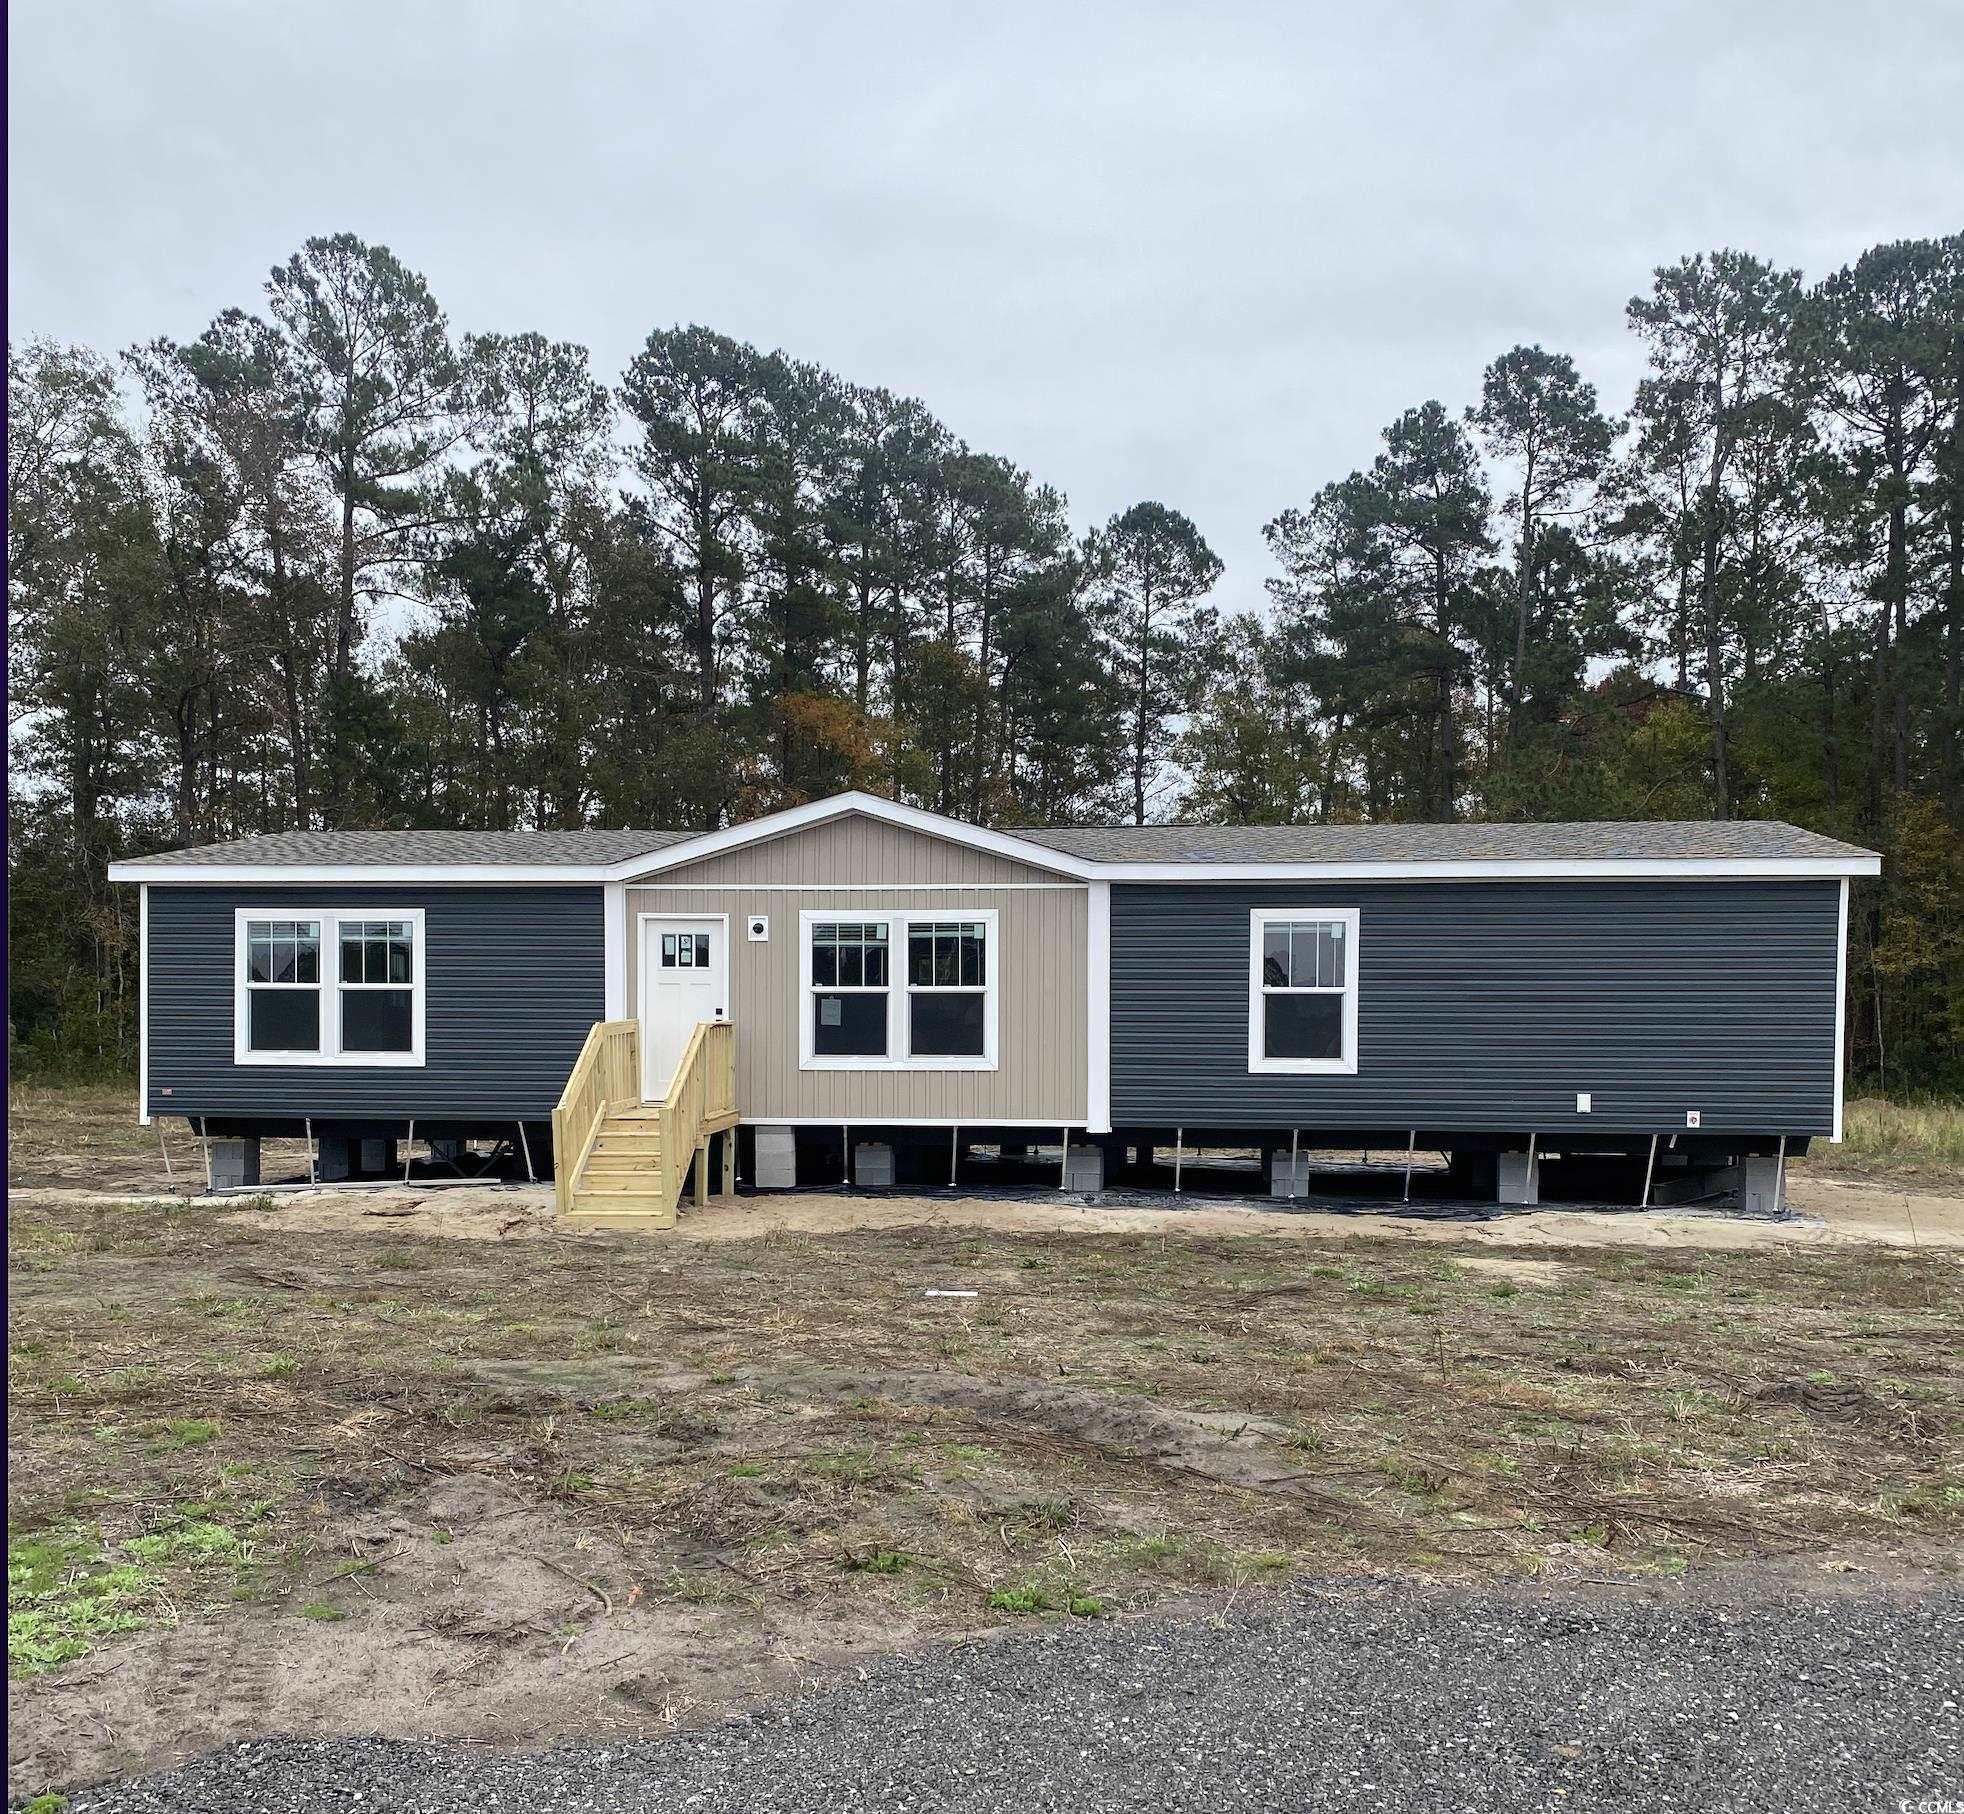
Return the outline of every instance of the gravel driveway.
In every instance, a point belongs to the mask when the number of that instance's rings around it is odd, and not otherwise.
[[[74,1814],[154,1810],[639,1810],[1078,1810],[1403,1809],[1888,1810],[1907,1797],[1964,1798],[1964,1590],[1878,1593],[1724,1608],[1534,1593],[1389,1590],[1310,1596],[1223,1622],[1085,1622],[1035,1640],[973,1643],[887,1662],[857,1683],[713,1727],[651,1742],[517,1754],[373,1741],[264,1741],[236,1747],[149,1782],[76,1796]]]

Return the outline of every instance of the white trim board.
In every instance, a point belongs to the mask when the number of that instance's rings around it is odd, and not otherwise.
[[[150,954],[149,949],[149,889],[147,884],[139,887],[139,1024],[138,1117],[139,1125],[150,1126],[153,1120],[148,1106]]]
[[[1356,882],[1703,879],[1828,880],[1879,875],[1879,857],[1836,858],[1504,860],[1399,862],[1315,862],[1252,864],[1170,863],[1072,863],[1034,844],[1016,858],[1086,880],[1204,884],[1261,881],[1306,884]],[[643,879],[671,866],[637,859],[630,865],[257,865],[114,863],[106,873],[112,882],[167,885],[426,886],[588,886],[620,881],[639,888],[664,885]],[[1021,883],[937,884],[831,885],[836,887],[1029,888],[1070,885]],[[771,884],[697,884],[698,887],[765,888]]]
[[[1305,884],[1365,881],[1450,881],[1734,879],[1830,879],[1879,874],[1879,857],[1858,858],[1737,858],[1484,860],[1385,862],[1304,862],[1285,864],[1116,863],[1099,865],[1098,874],[1116,882],[1186,882],[1196,884],[1277,881]]]
[[[1839,891],[1837,945],[1833,1106],[1831,1143],[1840,1143],[1843,1138],[1846,1050],[1847,945],[1850,885],[1844,878]]]
[[[981,1138],[997,1128],[1090,1131],[1083,1119],[1035,1118],[1024,1117],[955,1119],[950,1117],[890,1116],[859,1118],[824,1115],[745,1114],[742,1125],[752,1128],[763,1126],[809,1126],[852,1129],[871,1132],[890,1127],[920,1127],[968,1131]]]
[[[1101,878],[1089,884],[1086,953],[1087,1079],[1087,1130],[1094,1132],[1110,1132],[1111,1058],[1111,1029],[1110,998],[1111,884]]]
[[[848,884],[757,883],[667,883],[635,881],[616,885],[624,889],[631,887],[637,892],[706,893],[774,893],[819,894],[972,892],[979,893],[1049,891],[1082,892],[1098,884],[1084,881],[1042,882],[946,882],[930,883],[901,881]]]
[[[609,883],[602,890],[603,936],[603,999],[604,1017],[609,1020],[628,1019],[626,947],[627,934],[625,886]]]

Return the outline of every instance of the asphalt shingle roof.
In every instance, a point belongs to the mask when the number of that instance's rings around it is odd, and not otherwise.
[[[269,834],[164,853],[134,861],[159,865],[374,866],[522,865],[573,867],[622,861],[694,835],[677,831],[599,830],[492,832],[458,830],[304,831]]]
[[[1846,858],[1871,854],[1855,846],[1776,821],[1660,822],[1555,823],[1009,828],[1012,836],[1088,861],[1187,864],[1442,862],[1784,858]],[[697,835],[681,831],[601,830],[495,832],[425,831],[282,832],[135,859],[136,865],[444,867],[458,865],[592,866],[625,861]]]
[[[1215,827],[1196,825],[1030,829],[1015,834],[1078,858],[1096,861],[1206,864],[1501,861],[1635,860],[1844,857],[1870,854],[1857,847],[1780,822],[1736,821],[1720,822],[1640,822],[1387,824]]]

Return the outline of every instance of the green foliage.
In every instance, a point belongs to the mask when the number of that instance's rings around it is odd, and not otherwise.
[[[1102,1616],[1105,1609],[1101,1599],[1070,1586],[1034,1581],[1022,1585],[992,1590],[986,1599],[988,1609],[1026,1615],[1039,1615],[1051,1612],[1064,1612],[1074,1617],[1093,1618]]]
[[[156,1583],[155,1575],[134,1563],[113,1562],[96,1533],[77,1525],[10,1538],[8,1548],[8,1655],[11,1674],[36,1675],[87,1653],[95,1639],[139,1627],[145,1622],[139,1609]]]

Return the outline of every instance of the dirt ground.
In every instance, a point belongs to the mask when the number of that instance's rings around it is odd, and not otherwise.
[[[1276,1241],[1385,1241],[1450,1248],[1573,1246],[1775,1251],[1866,1244],[1937,1250],[1964,1249],[1964,1195],[1832,1178],[1798,1177],[1789,1190],[1790,1219],[1775,1222],[1704,1213],[1561,1210],[1514,1211],[1481,1222],[1408,1216],[1374,1208],[1342,1213],[1223,1206],[1219,1199],[1190,1199],[1187,1207],[1103,1207],[1072,1200],[999,1200],[956,1196],[804,1192],[736,1197],[685,1210],[672,1239],[687,1243],[914,1228],[985,1234],[1072,1232],[1201,1236],[1234,1235]],[[232,1197],[227,1214],[245,1225],[315,1233],[354,1232],[466,1240],[587,1239],[557,1225],[549,1186],[456,1184],[437,1188],[293,1189]],[[189,1192],[167,1195],[151,1184],[141,1193],[41,1187],[17,1192],[23,1201],[76,1208],[135,1201],[158,1205],[191,1200]]]
[[[1954,1572],[1964,1531],[1964,1198],[1933,1187],[1796,1176],[1793,1221],[1547,1210],[1472,1222],[1201,1207],[1095,1209],[1064,1202],[807,1195],[743,1199],[686,1215],[675,1236],[562,1235],[539,1188],[350,1189],[217,1200],[165,1196],[158,1150],[99,1109],[23,1130],[17,1102],[9,1241],[10,1790],[19,1795],[137,1771],[255,1732],[437,1734],[508,1744],[647,1734],[839,1674],[894,1648],[1065,1620],[1223,1607],[1296,1584],[1531,1578],[1581,1592],[1736,1593]]]

